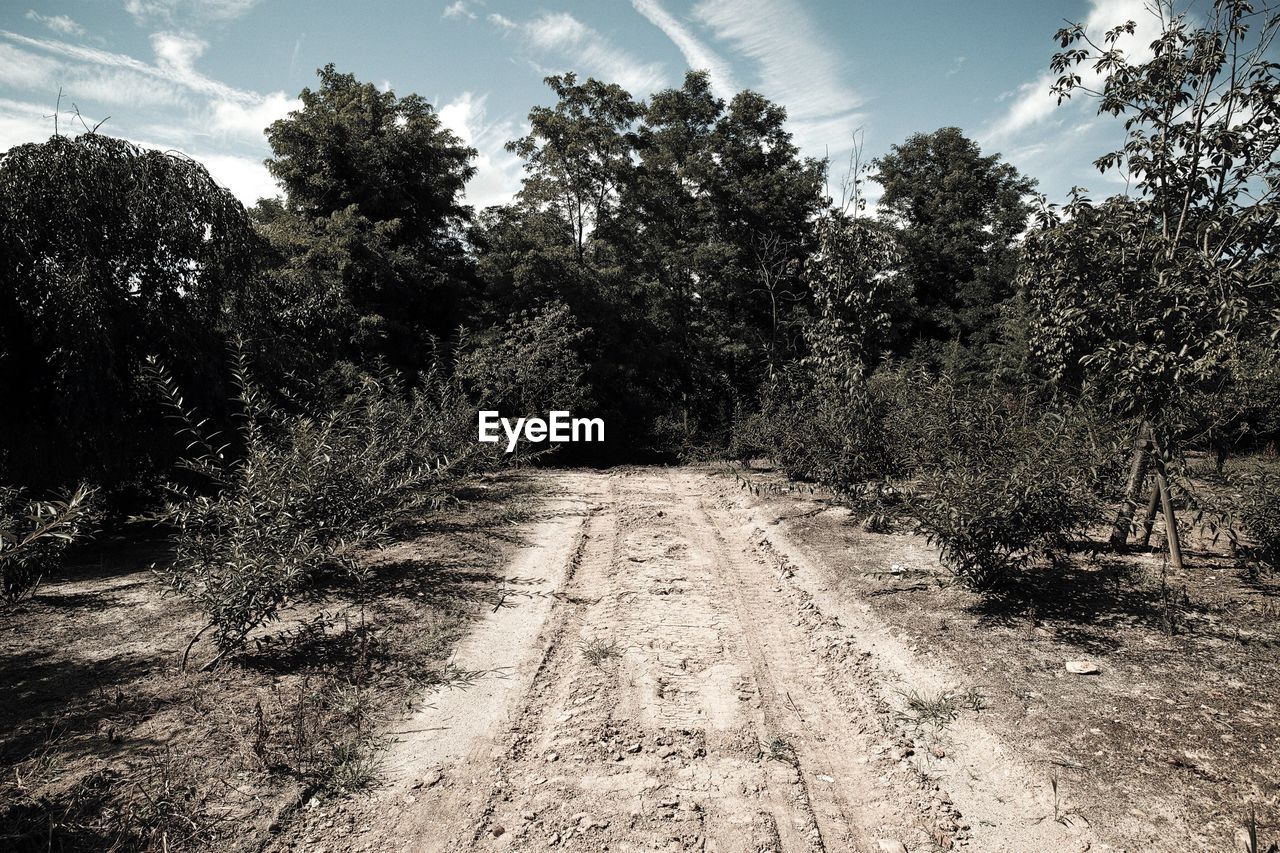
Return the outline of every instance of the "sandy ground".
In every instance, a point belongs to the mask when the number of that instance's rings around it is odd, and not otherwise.
[[[411,851],[496,850],[920,851],[959,848],[978,851],[1109,851],[1091,826],[1064,810],[1043,774],[1032,773],[985,723],[983,715],[954,698],[962,683],[940,660],[920,655],[856,596],[837,595],[832,569],[809,555],[765,505],[738,491],[733,481],[695,468],[635,468],[598,472],[549,472],[561,488],[506,571],[520,595],[498,602],[455,650],[455,664],[488,673],[468,689],[426,694],[415,714],[394,723],[386,787],[364,799],[308,803],[273,846],[277,849]]]

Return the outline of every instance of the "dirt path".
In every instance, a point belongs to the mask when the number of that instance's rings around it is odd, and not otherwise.
[[[499,850],[920,851],[924,850],[1059,851],[1102,850],[1087,828],[1056,820],[1053,805],[973,718],[930,721],[905,700],[947,688],[947,675],[929,670],[870,618],[865,607],[826,595],[827,580],[778,524],[735,493],[732,482],[694,469],[637,468],[604,472],[552,472],[567,493],[545,512],[509,571],[523,595],[485,619],[456,653],[458,667],[492,671],[469,689],[432,696],[415,716],[396,727],[400,737],[389,758],[391,785],[347,815],[350,833],[335,837],[311,819],[294,844],[333,849],[426,851]]]

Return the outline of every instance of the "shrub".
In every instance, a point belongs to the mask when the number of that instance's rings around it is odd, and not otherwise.
[[[58,570],[65,548],[82,533],[88,519],[93,490],[82,486],[65,499],[44,501],[27,500],[19,489],[0,486],[0,602],[12,605],[33,595],[43,579]]]
[[[925,468],[914,508],[921,529],[939,549],[942,562],[966,587],[984,591],[1003,585],[1029,561],[1035,550],[1085,526],[1100,511],[1094,484],[1098,460],[1088,421],[1076,413],[1035,413],[1019,403],[984,395],[969,396],[965,404],[941,410],[936,423],[924,425],[926,434],[943,423],[952,431],[951,440],[939,448],[937,466]]]
[[[534,312],[520,312],[501,325],[492,328],[466,341],[456,367],[456,375],[482,405],[511,418],[544,414],[553,409],[573,411],[585,403],[584,367],[575,349],[585,333],[578,328],[568,308],[563,305],[553,305]]]
[[[886,441],[888,436],[887,411],[881,398],[871,385],[860,380],[847,387],[839,388],[811,383],[804,374],[786,376],[768,395],[762,411],[757,415],[741,419],[736,423],[731,446],[739,454],[763,449],[789,477],[819,483],[840,494],[848,494],[867,482],[899,475],[899,465]]]
[[[1245,560],[1251,572],[1256,573],[1260,570],[1274,573],[1280,570],[1280,477],[1260,468],[1247,476],[1242,484],[1242,498],[1238,514],[1244,537],[1239,544],[1239,553]]]
[[[168,585],[197,604],[207,620],[184,651],[183,666],[199,638],[210,632],[219,650],[203,669],[242,645],[252,630],[272,621],[324,571],[351,581],[360,581],[361,551],[381,546],[397,523],[448,503],[457,477],[487,463],[467,435],[475,417],[453,385],[430,375],[424,385],[407,394],[393,378],[370,379],[330,411],[287,415],[268,403],[254,384],[241,356],[234,372],[240,418],[237,453],[215,445],[216,436],[206,436],[167,373],[153,362],[151,370],[170,410],[182,423],[192,454],[181,466],[209,483],[208,493],[173,486],[174,499],[150,518],[172,527],[175,552],[171,563],[159,572]]]

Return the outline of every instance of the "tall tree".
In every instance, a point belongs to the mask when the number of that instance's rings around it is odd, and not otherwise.
[[[430,337],[448,334],[465,316],[475,285],[465,254],[462,231],[472,212],[463,202],[464,185],[474,173],[474,151],[443,126],[431,105],[417,94],[400,97],[338,71],[330,64],[319,71],[320,87],[301,91],[302,108],[273,123],[266,132],[274,154],[266,164],[285,190],[285,202],[259,204],[255,218],[279,252],[277,282],[287,297],[282,307],[296,337],[319,350],[321,361],[382,359],[400,369],[414,370],[426,360]]]
[[[953,126],[914,135],[874,162],[873,178],[885,188],[878,206],[883,216],[896,225],[902,252],[897,266],[908,297],[895,313],[892,350],[902,356],[923,345],[937,350],[939,344],[953,342],[969,353],[959,366],[986,369],[992,359],[1001,305],[1015,295],[1015,238],[1025,229],[1032,208],[1027,197],[1036,184],[996,154],[983,156],[978,145]]]
[[[1097,41],[1079,24],[1058,31],[1061,50],[1051,65],[1061,75],[1054,88],[1062,100],[1080,94],[1097,99],[1099,112],[1124,117],[1125,144],[1095,161],[1100,170],[1124,170],[1135,193],[1095,204],[1078,190],[1062,213],[1046,205],[1037,231],[1028,240],[1026,278],[1035,325],[1036,351],[1060,380],[1093,389],[1111,405],[1140,424],[1126,500],[1113,541],[1123,543],[1143,476],[1150,428],[1169,445],[1188,438],[1209,400],[1240,399],[1223,391],[1240,377],[1231,370],[1241,352],[1273,352],[1280,323],[1277,250],[1280,215],[1280,65],[1272,59],[1280,12],[1236,0],[1216,0],[1207,17],[1178,10],[1170,0],[1162,0],[1153,7],[1160,29],[1147,58],[1137,62],[1121,49],[1122,40],[1136,31],[1135,21],[1122,22]],[[1087,84],[1082,65],[1099,83]]]

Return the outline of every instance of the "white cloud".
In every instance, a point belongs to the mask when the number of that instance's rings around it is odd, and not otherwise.
[[[442,123],[456,134],[467,144],[477,149],[478,154],[474,161],[477,171],[466,187],[466,201],[478,209],[510,201],[520,187],[522,160],[504,149],[506,142],[523,134],[514,122],[507,121],[492,123],[486,121],[486,95],[476,96],[469,92],[465,92],[439,109],[438,114]]]
[[[664,9],[657,0],[632,0],[633,7],[666,35],[682,53],[689,68],[693,70],[704,70],[708,72],[712,88],[720,98],[729,99],[738,91],[728,64],[685,26]]]
[[[302,104],[298,99],[289,97],[283,92],[274,92],[263,97],[259,102],[247,104],[242,102],[226,100],[213,102],[212,128],[216,131],[242,137],[248,140],[261,141],[267,126],[284,117],[290,112],[301,108]]]
[[[207,47],[207,42],[192,35],[177,33],[156,32],[151,35],[150,40],[160,67],[169,69],[179,75],[192,75],[194,62],[203,54]]]
[[[171,24],[177,21],[195,20],[202,22],[226,22],[243,16],[257,4],[258,0],[125,0],[123,8],[141,25],[147,25],[160,21]]]
[[[126,55],[56,40],[31,38],[7,31],[0,31],[0,36],[18,45],[43,51],[74,63],[129,70],[161,82],[173,85],[197,94],[218,98],[245,101],[256,101],[261,97],[254,93],[232,87],[203,75],[190,65],[203,49],[203,42],[189,37],[160,34],[153,38],[153,48],[157,50],[157,64],[150,64]]]
[[[848,152],[852,133],[860,123],[861,96],[846,82],[846,65],[840,53],[830,47],[803,7],[795,0],[703,0],[693,10],[694,17],[735,51],[753,61],[758,69],[758,91],[787,108],[790,129],[799,145],[810,155],[820,155],[830,148],[834,162],[840,161],[839,152]]]
[[[56,88],[61,64],[55,60],[22,49],[9,44],[0,43],[0,79],[4,80],[7,88],[40,89]]]
[[[504,18],[499,22],[490,17],[496,26],[508,30],[518,30],[526,46],[532,50],[566,59],[578,70],[605,82],[617,83],[637,97],[644,97],[667,84],[662,65],[640,60],[567,12],[543,14],[532,20],[510,26],[511,22]]]
[[[252,206],[259,198],[277,197],[282,195],[280,188],[267,170],[262,160],[250,157],[213,153],[198,153],[188,153],[194,159],[202,163],[217,182],[229,190],[246,206]]]
[[[0,151],[6,151],[14,146],[26,143],[43,141],[53,135],[54,127],[52,116],[52,107],[29,102],[0,99]]]
[[[488,21],[494,25],[504,30],[516,29],[517,25],[514,21],[498,13],[490,13],[487,17]]]
[[[34,10],[29,10],[26,14],[26,19],[42,24],[50,30],[60,35],[67,36],[82,36],[87,33],[86,29],[73,19],[65,15],[44,15]]]
[[[1016,88],[1005,112],[982,132],[980,138],[984,145],[1000,144],[1046,121],[1058,108],[1057,97],[1051,90],[1059,75],[1045,71],[1035,79]],[[1100,44],[1106,31],[1132,20],[1137,26],[1134,35],[1122,35],[1116,43],[1131,61],[1146,61],[1151,55],[1149,44],[1153,39],[1153,29],[1158,23],[1146,0],[1092,0],[1089,14],[1084,22],[1085,30],[1092,39]],[[1092,63],[1087,62],[1074,69],[1082,77],[1081,85],[1093,89],[1100,87],[1101,75],[1093,69]]]
[[[442,13],[442,17],[448,19],[454,19],[465,18],[473,20],[477,17],[476,13],[470,9],[470,4],[465,0],[457,0],[445,7]]]

